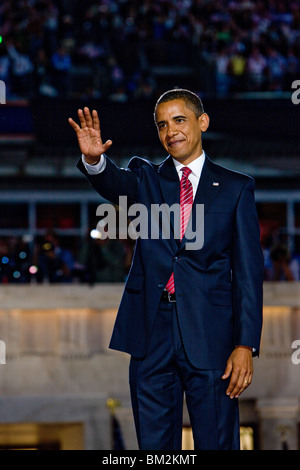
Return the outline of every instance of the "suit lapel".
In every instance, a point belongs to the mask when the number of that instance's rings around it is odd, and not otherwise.
[[[215,166],[213,162],[206,156],[200,179],[194,201],[194,207],[196,203],[197,204],[204,204],[204,210],[206,214],[214,200],[219,190],[221,183],[219,176],[215,170]]]
[[[168,156],[166,160],[160,165],[158,169],[159,177],[159,182],[164,202],[170,208],[175,204],[179,205],[180,201],[180,184],[178,174],[173,162],[172,157]],[[170,223],[171,229],[174,236],[174,214],[172,211],[170,214]],[[180,240],[173,237],[170,237],[179,244]]]
[[[158,168],[159,177],[159,181],[164,201],[171,206],[171,205],[175,203],[179,203],[180,191],[180,187],[178,175],[171,156],[169,156]]]

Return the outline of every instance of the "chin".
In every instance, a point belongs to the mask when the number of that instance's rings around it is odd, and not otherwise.
[[[188,157],[185,155],[181,155],[171,154],[173,158],[179,161],[183,161],[187,159]]]

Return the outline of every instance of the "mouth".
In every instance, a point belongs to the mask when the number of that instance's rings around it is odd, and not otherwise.
[[[182,140],[176,139],[178,140],[174,140],[167,142],[167,144],[169,148],[173,148],[177,146],[183,142],[185,140],[181,139]]]

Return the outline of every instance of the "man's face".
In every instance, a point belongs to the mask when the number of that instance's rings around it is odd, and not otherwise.
[[[207,114],[203,114],[197,119],[195,114],[186,104],[184,100],[180,99],[170,101],[159,104],[156,111],[156,122],[160,141],[168,153],[177,160],[186,165],[200,156],[202,152],[201,134],[207,129],[209,121]]]

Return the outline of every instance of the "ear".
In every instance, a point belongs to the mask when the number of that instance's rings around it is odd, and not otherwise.
[[[210,120],[208,114],[206,113],[204,113],[198,118],[201,131],[204,132],[208,129]]]

